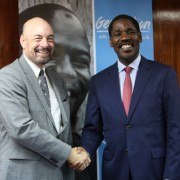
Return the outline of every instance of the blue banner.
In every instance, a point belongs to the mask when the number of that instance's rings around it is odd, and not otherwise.
[[[152,60],[154,59],[153,38],[153,34],[152,11],[152,0],[97,0],[93,0],[94,10],[94,17],[93,21],[94,25],[94,45],[95,69],[95,73],[100,71],[113,64],[117,59],[116,53],[114,52],[113,48],[110,47],[109,42],[108,27],[112,19],[116,16],[120,14],[127,14],[134,17],[139,23],[141,32],[142,32],[143,41],[140,48],[140,53],[146,57]],[[97,162],[98,170],[98,180],[102,180],[101,172],[102,162],[102,156],[103,150],[105,146],[104,140],[97,152],[98,158]]]
[[[110,48],[109,44],[109,40],[108,29],[109,24],[114,17],[120,14],[127,14],[134,17],[139,23],[140,27],[142,33],[143,41],[141,44],[141,48],[140,50],[141,54],[150,59],[153,59],[153,35],[152,12],[152,0],[98,0],[94,0],[94,22],[95,42],[94,46],[95,50],[95,71],[98,72],[109,66],[113,64],[117,59],[116,52],[115,54],[113,48]]]

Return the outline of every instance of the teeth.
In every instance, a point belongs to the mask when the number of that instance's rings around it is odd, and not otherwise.
[[[130,45],[123,45],[121,48],[124,50],[126,50],[130,48],[132,46]]]
[[[39,51],[39,53],[44,53],[45,54],[49,52],[47,51],[43,50],[45,51]]]

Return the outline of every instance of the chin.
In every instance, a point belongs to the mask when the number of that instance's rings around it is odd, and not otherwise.
[[[136,58],[138,56],[134,55],[126,55],[128,56],[123,56],[122,59],[125,59],[123,60],[129,63],[133,62]]]
[[[44,65],[49,62],[49,58],[47,59],[40,59],[39,62],[41,65]]]

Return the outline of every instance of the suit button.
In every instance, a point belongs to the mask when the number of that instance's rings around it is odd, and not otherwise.
[[[130,129],[131,127],[132,126],[128,124],[127,126],[126,124],[126,129]]]
[[[125,153],[128,153],[128,149],[125,149]]]

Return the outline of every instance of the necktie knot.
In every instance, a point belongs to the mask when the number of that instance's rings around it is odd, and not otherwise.
[[[133,68],[128,66],[124,69],[126,73],[126,74],[130,74],[130,73],[132,69]]]
[[[39,75],[39,76],[43,77],[41,76],[44,76],[44,70],[41,69]]]

